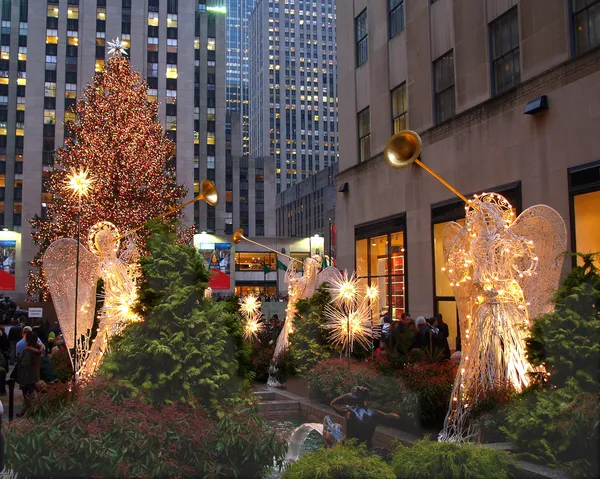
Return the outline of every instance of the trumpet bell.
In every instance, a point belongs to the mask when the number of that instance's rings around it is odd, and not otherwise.
[[[208,205],[212,206],[216,206],[219,200],[218,197],[218,193],[215,184],[211,181],[205,178],[201,183],[201,197]]]
[[[240,228],[236,230],[233,235],[233,242],[236,244],[238,244],[245,239],[244,235],[244,231],[243,228]]]
[[[416,132],[409,130],[403,130],[393,136],[388,142],[384,150],[384,157],[393,168],[404,168],[409,166],[417,160],[421,152],[422,146],[422,140]]]

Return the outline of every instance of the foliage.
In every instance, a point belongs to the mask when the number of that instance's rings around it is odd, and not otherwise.
[[[400,444],[393,455],[392,466],[397,478],[436,479],[508,479],[514,476],[514,466],[506,452],[471,443],[432,442],[428,437],[409,447]]]
[[[483,442],[504,442],[506,438],[500,427],[506,424],[507,411],[511,401],[515,394],[514,388],[508,381],[504,382],[502,381],[480,392],[478,396],[473,402],[470,415],[475,424],[475,428],[479,431],[479,439]]]
[[[236,344],[227,333],[235,319],[221,303],[204,299],[204,291],[207,285],[208,273],[203,267],[201,258],[193,247],[177,244],[174,235],[161,225],[154,225],[152,234],[147,243],[150,254],[140,260],[143,277],[140,286],[138,312],[144,317],[144,321],[130,325],[122,333],[111,341],[111,352],[103,362],[102,371],[110,377],[123,380],[139,389],[154,403],[159,403],[181,400],[208,405],[237,391],[241,381],[235,377],[238,370]]]
[[[535,366],[544,366],[551,375],[546,378],[549,386],[563,387],[570,378],[574,377],[581,388],[590,392],[598,391],[600,384],[599,377],[600,369],[600,274],[593,262],[595,255],[580,255],[584,260],[583,265],[573,268],[556,293],[554,299],[554,311],[535,319],[527,345],[528,360]]]
[[[58,380],[63,383],[68,381],[72,378],[73,374],[73,368],[70,356],[68,350],[60,351],[52,355],[51,361],[52,363],[52,368]]]
[[[377,374],[375,367],[369,363],[351,361],[349,371],[347,359],[328,359],[320,361],[317,365],[307,376],[310,389],[316,392],[319,397],[328,402],[341,395],[349,392],[355,386],[369,386],[370,380],[372,376]]]
[[[101,381],[92,385],[79,395],[76,402],[48,418],[40,420],[28,419],[11,423],[7,430],[6,460],[9,468],[26,477],[210,477],[256,477],[273,464],[274,456],[280,464],[285,453],[285,446],[268,428],[252,409],[234,413],[226,410],[218,422],[202,410],[177,402],[167,405],[153,406],[132,395],[129,389],[118,384]]]
[[[589,477],[598,477],[600,472],[597,453],[600,446],[600,398],[597,393],[589,393],[580,389],[575,378],[564,387],[544,391],[537,388],[527,391],[514,401],[508,410],[506,426],[501,428],[523,453],[528,457],[553,464],[564,462],[580,461],[587,464]]]
[[[451,360],[439,363],[431,363],[427,362],[408,364],[393,377],[386,377],[378,380],[372,384],[372,391],[371,395],[374,405],[387,412],[395,412],[401,416],[412,420],[414,424],[426,427],[441,427],[445,418],[456,373],[457,364]]]
[[[69,405],[76,400],[79,392],[79,386],[70,381],[68,382],[60,382],[48,385],[44,391],[39,392],[29,401],[29,405],[26,410],[26,417],[38,420],[43,419],[57,413]]]
[[[358,445],[351,442],[345,442],[331,449],[321,449],[303,456],[296,462],[289,464],[283,475],[283,479],[368,479],[393,479],[395,476],[390,466],[379,457],[367,451],[364,444]]]
[[[185,188],[175,183],[175,170],[166,163],[174,153],[174,145],[167,137],[158,120],[158,103],[148,101],[148,86],[137,72],[132,72],[127,57],[114,55],[106,64],[103,72],[96,75],[75,107],[76,120],[65,122],[70,134],[65,136],[65,145],[54,152],[55,167],[46,186],[53,200],[48,203],[47,219],[37,216],[31,220],[33,241],[40,246],[40,252],[31,264],[37,268],[42,266],[43,253],[51,242],[59,238],[76,236],[78,205],[65,191],[66,178],[72,169],[87,169],[94,181],[81,209],[81,237],[86,239],[90,227],[100,221],[111,221],[122,232],[133,229],[158,216],[177,204],[185,195]],[[30,272],[29,295],[36,295],[41,291],[47,293],[43,270]],[[138,241],[138,246],[142,246],[143,241]],[[140,231],[141,238],[146,232]]]
[[[318,362],[331,356],[331,350],[328,345],[327,334],[323,327],[326,321],[324,314],[325,306],[330,303],[331,297],[326,287],[322,286],[311,298],[299,301],[297,305],[297,311],[294,321],[294,332],[290,337],[290,358],[294,365],[295,371],[299,376],[304,376],[310,372]]]

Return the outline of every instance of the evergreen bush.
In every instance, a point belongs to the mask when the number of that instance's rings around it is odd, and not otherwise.
[[[347,442],[330,449],[321,449],[303,456],[299,460],[288,465],[283,475],[283,479],[394,479],[394,474],[390,466],[379,457],[367,451],[365,445],[356,445],[352,442]]]
[[[194,404],[210,405],[223,398],[234,395],[239,390],[242,380],[236,376],[239,370],[237,340],[229,334],[237,331],[235,314],[228,312],[226,304],[203,299],[208,280],[208,271],[203,267],[201,257],[193,247],[180,244],[173,233],[165,226],[155,225],[146,245],[150,254],[140,260],[143,279],[140,285],[138,311],[145,320],[131,325],[111,341],[111,351],[102,364],[102,372],[109,377],[122,380],[137,388],[155,404],[181,400]]]
[[[467,442],[463,443],[434,442],[426,438],[411,447],[399,445],[392,457],[392,468],[397,478],[426,479],[509,479],[514,477],[514,465],[506,452]]]

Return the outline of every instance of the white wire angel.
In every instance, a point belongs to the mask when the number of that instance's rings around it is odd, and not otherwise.
[[[561,255],[566,249],[566,228],[561,216],[553,209],[542,204],[526,209],[515,221],[511,205],[499,194],[483,194],[470,202],[466,208],[466,223],[464,227],[452,222],[445,227],[443,242],[446,265],[445,269],[455,293],[460,323],[462,350],[461,360],[452,393],[448,413],[439,440],[452,441],[468,439],[476,433],[469,415],[469,409],[485,391],[499,384],[509,384],[518,391],[529,385],[529,373],[533,371],[525,356],[525,339],[528,333],[530,319],[550,310],[551,293],[557,286],[563,261]]]
[[[137,253],[134,242],[130,239],[127,249],[117,256],[120,246],[118,229],[110,222],[100,222],[92,227],[88,236],[88,249],[80,244],[77,325],[78,338],[75,346],[75,283],[77,240],[70,238],[65,238],[55,241],[47,248],[43,261],[51,295],[65,341],[70,350],[76,348],[77,366],[77,376],[92,376],[99,366],[107,348],[109,339],[129,323],[141,320],[132,309],[137,297]],[[100,277],[104,282],[104,304],[99,314],[99,326],[92,341],[97,281]]]
[[[296,261],[289,262],[285,277],[285,283],[288,284],[288,303],[286,309],[286,317],[283,328],[278,337],[272,361],[272,366],[269,375],[268,385],[274,387],[280,386],[280,382],[276,378],[277,371],[275,365],[276,361],[282,356],[287,349],[289,344],[289,334],[293,332],[293,322],[297,309],[297,302],[302,299],[310,298],[323,283],[329,282],[333,279],[342,275],[336,267],[326,267],[319,274],[319,269],[321,265],[321,257],[318,255],[304,259],[302,276],[297,277]]]

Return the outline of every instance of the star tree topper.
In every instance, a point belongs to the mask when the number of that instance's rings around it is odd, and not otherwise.
[[[127,55],[125,48],[123,40],[122,42],[117,36],[116,40],[114,40],[110,42],[107,43],[110,48],[108,52],[111,55],[115,55],[119,56],[123,55]]]

